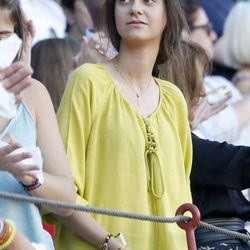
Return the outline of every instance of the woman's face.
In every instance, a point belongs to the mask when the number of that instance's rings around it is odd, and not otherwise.
[[[202,8],[199,8],[196,14],[196,18],[191,28],[191,32],[190,37],[192,41],[199,44],[206,52],[209,58],[212,59],[213,57],[213,44],[214,42],[217,38],[216,34],[213,29],[205,12]]]
[[[0,9],[0,40],[8,38],[10,36],[14,33],[14,25],[10,17],[10,11],[6,9]]]
[[[156,40],[160,42],[162,33],[165,27],[167,22],[166,11],[164,0],[116,0],[115,7],[115,18],[117,30],[123,41],[128,41],[134,43],[145,41]]]

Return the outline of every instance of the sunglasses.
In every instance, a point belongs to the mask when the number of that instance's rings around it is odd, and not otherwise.
[[[198,26],[192,25],[190,26],[190,30],[192,31],[198,29],[202,29],[206,31],[208,36],[210,36],[213,31],[214,31],[213,26],[214,25],[210,22],[206,23],[208,24],[200,25],[196,25]]]

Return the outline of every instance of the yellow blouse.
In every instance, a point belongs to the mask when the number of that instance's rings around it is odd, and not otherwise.
[[[191,136],[187,116],[187,110],[184,98],[181,93],[173,84],[159,79],[155,79],[160,89],[160,101],[157,109],[149,118],[145,119],[139,113],[121,94],[110,76],[101,65],[91,64],[85,64],[77,69],[73,74],[68,84],[58,112],[58,118],[59,124],[78,194],[77,203],[84,205],[88,204],[96,207],[150,215],[173,217],[177,208],[184,203],[191,202],[190,184],[189,179],[192,157]],[[185,233],[175,224],[159,224],[97,215],[93,215],[98,222],[111,233],[123,232],[131,250],[172,250],[186,250]],[[56,250],[78,250],[97,249],[58,223],[56,227]]]

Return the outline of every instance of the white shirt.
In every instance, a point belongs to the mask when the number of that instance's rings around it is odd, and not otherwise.
[[[34,44],[41,40],[55,37],[62,38],[65,36],[66,22],[66,18],[63,11],[61,7],[56,1],[52,0],[21,0],[21,5],[24,11],[29,19],[33,20],[36,29],[36,33],[33,44]]]
[[[229,106],[217,114],[211,117],[207,120],[203,122],[198,126],[196,130],[193,131],[196,135],[202,138],[219,141],[220,142],[227,141],[228,143],[232,143],[236,145],[243,145],[250,146],[250,120],[248,125],[247,125],[238,133],[238,118],[234,108],[233,109],[232,105],[244,99],[243,95],[240,92],[232,83],[225,78],[220,76],[206,76],[205,79],[205,87],[207,92],[219,87],[220,86],[226,86],[228,90],[232,92],[232,98],[228,102]]]

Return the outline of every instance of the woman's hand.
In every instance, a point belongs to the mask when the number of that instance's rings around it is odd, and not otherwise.
[[[30,76],[31,76],[33,72],[31,68],[32,67],[24,66],[21,62],[17,62],[3,69],[0,69],[0,83],[10,92],[14,93],[16,96],[16,102],[18,103],[21,99],[20,92],[24,89],[31,85],[32,80],[31,80]]]
[[[219,87],[212,90],[206,93],[206,96],[202,97],[198,100],[199,101],[195,100],[190,104],[189,115],[189,119],[191,130],[192,130],[196,129],[199,124],[204,121],[223,110],[228,106],[227,101],[232,97],[232,93],[226,89],[226,86],[219,86]],[[214,98],[209,98],[212,97]]]
[[[32,158],[32,154],[24,152],[15,154],[14,152],[17,150],[22,148],[22,146],[18,143],[9,140],[13,140],[12,137],[8,137],[12,139],[5,139],[8,140],[7,145],[0,148],[0,170],[2,171],[6,171],[10,173],[19,181],[20,181],[26,185],[28,185],[32,183],[32,182],[36,177],[36,171],[38,171],[40,166],[28,164],[23,164],[22,161],[26,159]]]
[[[202,96],[197,104],[191,105],[191,107],[189,111],[189,119],[191,130],[192,130],[196,129],[199,124],[204,121],[223,110],[227,107],[227,102],[230,97],[227,97],[219,102],[214,104],[210,104],[209,105],[207,96],[203,97]]]
[[[76,57],[74,64],[74,68],[78,67],[79,66],[84,63],[97,63],[104,62],[113,57],[110,52],[111,48],[108,46],[110,46],[110,42],[109,41],[103,32],[99,33],[93,33],[93,34],[90,39],[84,36],[82,38],[80,50],[77,56]]]
[[[23,49],[23,52],[21,57],[20,60],[25,66],[30,66],[31,64],[31,52],[32,46],[36,31],[35,28],[33,21],[29,19],[22,9],[22,14],[24,26],[24,31],[25,41]]]

